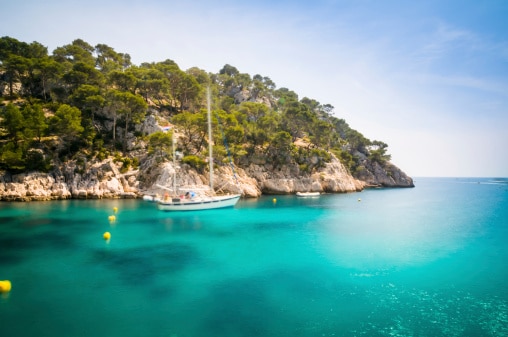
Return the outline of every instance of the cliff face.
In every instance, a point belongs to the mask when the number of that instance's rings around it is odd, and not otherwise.
[[[364,184],[350,175],[342,164],[334,157],[331,163],[326,164],[324,168],[310,175],[303,175],[299,170],[298,166],[286,166],[280,169],[274,169],[269,165],[251,165],[245,170],[247,174],[255,179],[262,193],[267,194],[291,194],[300,191],[327,192],[336,193],[340,193],[360,191],[364,188]]]
[[[173,183],[174,169],[172,163],[156,164],[147,160],[142,163],[140,169],[121,173],[117,164],[111,158],[103,161],[89,164],[85,166],[70,162],[60,169],[47,173],[34,172],[30,173],[14,174],[7,172],[0,172],[0,201],[17,201],[75,199],[125,198],[135,198],[147,194],[164,194]],[[384,169],[377,163],[365,164],[366,169],[360,172],[361,180],[353,178],[335,157],[319,171],[309,175],[302,174],[297,166],[285,166],[277,170],[269,165],[250,164],[246,169],[238,168],[234,171],[228,166],[217,167],[214,171],[214,186],[221,193],[241,193],[245,196],[254,198],[266,194],[292,194],[298,191],[314,191],[334,193],[356,192],[368,187],[413,187],[413,181],[395,166],[389,163]],[[177,181],[179,185],[192,186],[202,188],[209,184],[208,174],[199,173],[185,164],[178,170]]]
[[[327,164],[325,168],[311,175],[301,175],[297,166],[285,166],[279,169],[275,169],[270,165],[263,165],[251,164],[246,168],[236,168],[234,172],[230,166],[222,166],[214,170],[214,186],[219,192],[230,193],[240,193],[247,197],[258,197],[264,194],[293,194],[299,191],[312,191],[340,193],[360,191],[365,187],[364,183],[352,177],[335,157],[332,162]],[[174,170],[172,163],[165,163],[158,166],[142,167],[138,175],[140,182],[139,187],[142,193],[153,195],[157,194],[162,195],[165,191],[164,187],[172,187]],[[208,174],[200,174],[185,164],[178,171],[176,184],[184,186],[193,186],[197,188],[205,188],[209,183]]]
[[[361,160],[361,169],[355,172],[355,177],[365,183],[367,187],[414,187],[413,180],[397,167],[389,162],[382,165],[377,162],[370,161],[365,158]]]
[[[32,173],[11,174],[7,172],[0,172],[0,200],[5,201],[59,200],[60,199],[89,199],[112,198],[133,198],[137,197],[137,188],[138,184],[135,170],[126,174],[121,174],[111,159],[106,161],[95,163],[86,168],[83,173],[82,168],[78,168],[74,162],[68,162],[64,168],[55,170],[49,173],[31,172]]]

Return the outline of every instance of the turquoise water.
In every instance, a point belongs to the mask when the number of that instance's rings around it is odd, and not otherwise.
[[[508,179],[415,179],[416,189],[369,189],[360,193],[329,195],[307,199],[290,196],[263,197],[257,200],[241,200],[234,209],[186,213],[166,213],[158,211],[153,204],[137,200],[65,201],[21,203],[0,203],[0,279],[12,280],[12,292],[0,296],[0,336],[163,336],[167,337],[232,336],[508,336]],[[102,238],[105,231],[112,233],[109,243]],[[116,216],[116,222],[109,222],[111,214]]]

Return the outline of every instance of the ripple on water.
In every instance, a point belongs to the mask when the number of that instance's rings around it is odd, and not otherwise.
[[[432,292],[414,289],[408,290],[399,288],[392,284],[368,291],[369,299],[376,301],[375,308],[368,323],[363,325],[362,335],[400,336],[508,336],[508,304],[498,298],[480,299],[468,293],[451,290],[447,292]]]

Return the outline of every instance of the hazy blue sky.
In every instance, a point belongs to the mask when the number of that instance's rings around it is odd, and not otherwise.
[[[168,1],[147,0],[141,1],[117,0],[112,1],[38,0],[11,1],[0,0],[2,19],[0,34],[26,42],[36,41],[48,47],[49,54],[56,48],[80,38],[93,45],[105,43],[117,51],[130,54],[134,64],[172,59],[184,70],[196,66],[209,72],[218,72],[226,63],[235,66],[240,72],[270,77],[277,85],[295,91],[301,98],[305,96],[335,107],[335,115],[372,140],[387,142],[394,163],[411,176],[508,176],[508,1],[445,1],[344,1],[324,0],[302,1],[265,0],[251,1],[206,0]]]

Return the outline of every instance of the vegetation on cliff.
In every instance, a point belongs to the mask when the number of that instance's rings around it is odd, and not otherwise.
[[[80,39],[56,49],[50,54],[40,42],[25,43],[10,37],[1,37],[0,43],[0,168],[14,172],[21,172],[30,170],[47,171],[67,160],[90,161],[112,156],[127,169],[137,165],[147,153],[160,162],[171,158],[172,132],[144,132],[141,126],[151,115],[160,126],[173,125],[179,136],[178,149],[183,155],[183,161],[199,170],[204,166],[207,148],[206,123],[206,87],[212,90],[215,139],[225,140],[214,144],[214,153],[218,161],[227,162],[228,154],[239,167],[253,162],[270,164],[275,168],[290,164],[299,164],[300,172],[311,173],[330,161],[330,153],[334,153],[354,176],[361,177],[365,166],[365,159],[382,167],[388,164],[387,144],[381,141],[372,141],[350,127],[345,120],[333,116],[333,106],[305,97],[301,98],[294,92],[286,88],[278,88],[269,77],[242,73],[232,65],[226,65],[217,73],[210,73],[198,68],[183,70],[171,60],[133,65],[128,54],[118,52],[103,43],[93,46]]]

